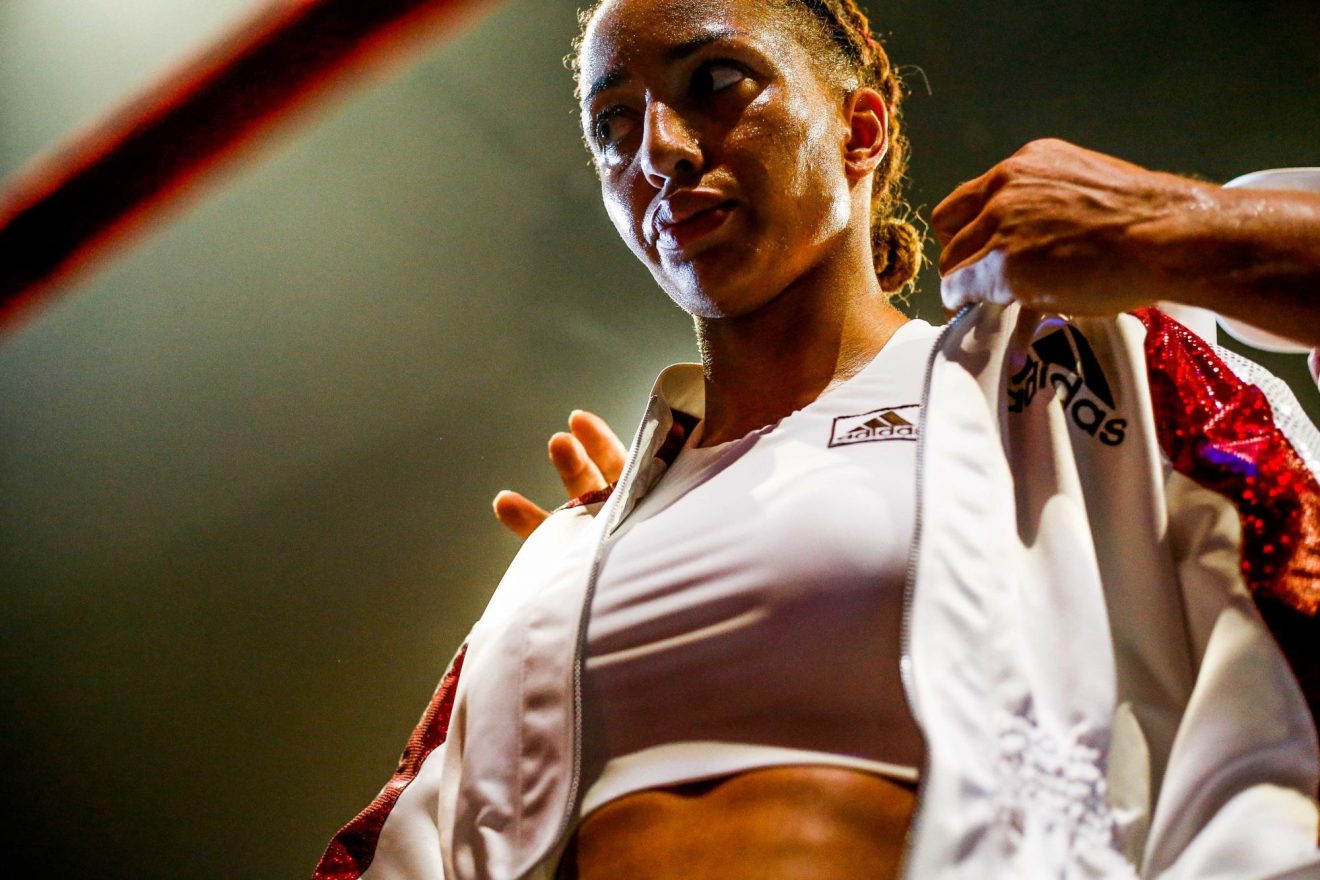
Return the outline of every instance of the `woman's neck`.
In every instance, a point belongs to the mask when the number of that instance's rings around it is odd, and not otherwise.
[[[711,445],[733,439],[774,422],[809,403],[865,366],[908,318],[890,304],[872,272],[834,271],[827,264],[800,278],[764,306],[750,314],[730,319],[696,319],[696,328],[705,374],[706,412],[701,445]]]

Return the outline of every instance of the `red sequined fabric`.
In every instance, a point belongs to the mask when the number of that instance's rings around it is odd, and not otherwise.
[[[1252,591],[1272,597],[1312,617],[1320,607],[1320,485],[1274,422],[1270,404],[1258,387],[1244,384],[1200,338],[1161,312],[1151,309],[1136,313],[1147,327],[1145,348],[1159,440],[1175,470],[1231,499],[1240,512],[1243,530],[1242,571]]]
[[[1271,405],[1259,388],[1242,382],[1201,338],[1160,311],[1148,308],[1135,313],[1147,328],[1145,348],[1158,440],[1175,470],[1228,498],[1238,510],[1242,529],[1242,573],[1264,617],[1285,652],[1306,693],[1313,713],[1320,722],[1320,527],[1320,484],[1274,421]]]
[[[418,774],[425,759],[446,740],[458,682],[466,652],[464,646],[439,684],[425,712],[407,742],[395,773],[373,802],[341,829],[328,846],[313,875],[313,880],[356,880],[371,866],[380,835],[387,818],[404,790]]]

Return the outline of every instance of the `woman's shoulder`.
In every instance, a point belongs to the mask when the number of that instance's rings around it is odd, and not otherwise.
[[[885,363],[886,369],[898,366],[899,362],[916,361],[925,362],[945,326],[941,325],[934,325],[921,318],[913,318],[902,324],[876,356],[875,361]]]
[[[931,346],[944,328],[945,324],[933,324],[920,317],[913,317],[898,328],[891,340],[891,344],[911,345],[924,343],[927,347]]]

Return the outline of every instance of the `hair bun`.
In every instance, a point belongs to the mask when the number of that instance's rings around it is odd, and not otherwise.
[[[889,293],[898,292],[914,281],[921,267],[923,244],[921,235],[914,225],[906,220],[895,217],[887,217],[876,221],[872,229],[872,246],[875,270],[882,289]]]

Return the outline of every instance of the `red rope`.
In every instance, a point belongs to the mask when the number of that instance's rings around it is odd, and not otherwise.
[[[268,136],[278,123],[333,85],[347,83],[368,69],[404,56],[409,48],[452,34],[464,13],[474,14],[490,4],[484,0],[277,0],[226,38],[219,41],[130,104],[107,116],[77,140],[39,160],[0,192],[0,328],[13,324],[16,316],[46,298],[57,284],[121,242],[125,235],[199,183],[207,171]]]

